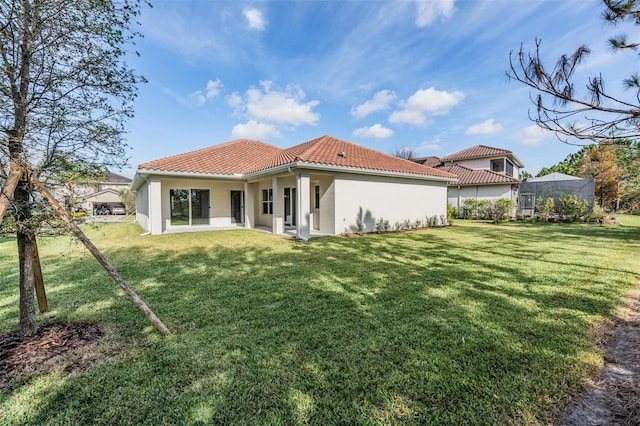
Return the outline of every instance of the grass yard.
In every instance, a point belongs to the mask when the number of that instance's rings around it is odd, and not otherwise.
[[[627,292],[640,287],[640,219],[624,216],[622,226],[571,224],[489,224],[458,221],[452,228],[357,238],[328,237],[301,243],[255,231],[229,231],[140,237],[141,230],[133,224],[99,224],[86,229],[91,238],[175,335],[162,338],[78,242],[64,237],[39,242],[51,311],[38,321],[88,321],[101,324],[107,332],[98,347],[104,355],[85,371],[69,376],[60,371],[22,381],[11,393],[0,393],[0,424],[292,424],[546,424],[552,422],[570,399],[600,367],[604,353],[593,343],[600,327],[615,314]],[[18,270],[15,239],[0,239],[0,334],[18,327]]]

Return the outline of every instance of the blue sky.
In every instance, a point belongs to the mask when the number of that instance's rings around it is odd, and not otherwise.
[[[129,60],[130,65],[150,81],[142,86],[135,106],[136,117],[129,122],[130,168],[120,172],[131,177],[140,163],[241,138],[254,138],[284,148],[327,134],[387,153],[406,147],[415,149],[418,156],[442,156],[480,143],[512,150],[534,174],[542,167],[552,165],[579,148],[561,143],[538,129],[527,117],[531,105],[527,88],[506,78],[510,51],[533,46],[536,36],[542,39],[542,54],[551,64],[561,53],[568,53],[584,43],[593,51],[581,70],[585,76],[601,73],[615,93],[629,67],[630,55],[611,54],[605,40],[623,29],[610,26],[601,20],[602,5],[596,0],[544,0],[314,1],[274,1],[153,0],[153,8],[143,10],[141,30],[145,37],[135,46],[142,56]]]

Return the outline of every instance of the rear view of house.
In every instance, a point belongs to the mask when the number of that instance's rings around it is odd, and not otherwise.
[[[298,238],[307,239],[313,234],[337,235],[347,230],[373,231],[378,220],[397,221],[423,219],[427,217],[446,215],[447,182],[454,180],[456,175],[398,158],[329,136],[324,136],[287,149],[282,149],[259,141],[242,139],[138,165],[132,188],[137,191],[137,220],[150,234],[218,229],[228,227],[265,228],[278,235],[293,229]]]

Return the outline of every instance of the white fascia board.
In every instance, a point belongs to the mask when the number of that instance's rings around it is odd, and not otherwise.
[[[446,182],[456,182],[458,178],[451,178],[418,174],[403,173],[353,167],[339,166],[313,163],[303,162],[296,162],[244,175],[247,179],[256,178],[274,173],[296,168],[301,169],[323,171],[338,173],[348,173],[370,175],[424,180]]]
[[[515,182],[505,182],[483,183],[468,183],[462,184],[453,182],[448,185],[449,186],[465,187],[468,186],[485,186],[508,185],[510,186],[515,185],[519,185],[519,181]]]
[[[240,174],[216,174],[192,172],[170,171],[150,169],[138,169],[132,183],[132,189],[136,189],[140,187],[144,181],[148,179],[150,176],[165,177],[189,178],[230,180],[235,181],[244,181],[244,175]]]

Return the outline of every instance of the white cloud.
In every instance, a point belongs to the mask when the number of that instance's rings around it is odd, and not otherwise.
[[[194,103],[198,106],[202,106],[208,100],[212,99],[218,95],[224,86],[220,80],[216,79],[215,81],[211,80],[207,82],[205,90],[200,90],[193,92],[190,96]]]
[[[426,115],[443,115],[448,113],[450,109],[455,106],[463,100],[465,96],[463,92],[459,91],[451,92],[439,91],[432,87],[427,89],[419,89],[405,101],[400,103],[402,109],[394,112],[390,115],[389,120],[392,123],[403,123],[412,124],[418,126],[424,126],[427,122]]]
[[[386,139],[394,134],[393,130],[383,127],[381,124],[377,123],[370,127],[365,127],[359,128],[353,131],[353,136],[358,137],[365,138],[382,139]]]
[[[391,114],[389,118],[389,122],[394,123],[401,123],[412,124],[417,126],[421,126],[425,125],[427,121],[425,114],[419,111],[405,109],[405,110],[396,111]]]
[[[255,139],[259,140],[266,139],[270,137],[279,137],[282,135],[274,125],[255,121],[256,120],[250,120],[246,123],[237,125],[232,128],[232,137],[237,139],[240,138]]]
[[[499,124],[494,122],[494,119],[488,119],[481,123],[473,125],[468,128],[465,133],[467,135],[492,135],[500,132],[503,130],[503,126]]]
[[[224,87],[222,83],[219,79],[214,80],[216,81],[209,80],[207,83],[206,88],[206,99],[210,99],[218,95],[223,87]]]
[[[300,87],[296,85],[289,85],[282,91],[277,91],[271,90],[271,81],[260,82],[262,89],[254,88],[247,90],[243,105],[248,117],[260,121],[270,121],[275,123],[295,126],[303,124],[316,125],[319,119],[320,115],[312,110],[320,103],[318,100],[312,100],[307,102],[303,102],[306,96]]]
[[[235,125],[231,134],[235,137],[244,137],[257,139],[281,136],[281,130],[289,130],[293,127],[301,125],[317,125],[320,115],[312,110],[319,104],[319,100],[304,101],[306,96],[303,90],[297,85],[289,85],[282,90],[274,89],[272,81],[260,81],[259,86],[248,89],[244,95],[234,91],[224,99],[233,110],[234,116],[246,119],[247,123]]]
[[[463,92],[457,91],[453,92],[439,91],[432,87],[427,89],[420,89],[413,95],[408,98],[405,105],[405,108],[429,113],[433,115],[442,115],[448,113],[449,110],[463,100],[465,96],[464,96]]]
[[[225,99],[228,105],[234,109],[235,110],[241,109],[243,105],[243,99],[241,95],[237,92],[235,92],[230,95],[228,95]]]
[[[266,23],[260,10],[253,8],[246,8],[242,11],[245,17],[250,28],[255,30],[262,31],[266,29]]]
[[[536,125],[532,125],[527,127],[523,129],[522,134],[521,144],[529,146],[536,146],[540,145],[544,142],[549,139],[550,133]]]
[[[359,118],[362,118],[372,113],[389,108],[389,105],[396,99],[396,95],[393,91],[389,90],[383,90],[378,92],[374,95],[372,99],[367,101],[362,104],[355,106],[351,109],[351,114]]]
[[[441,151],[442,147],[436,143],[426,142],[424,143],[423,143],[418,147],[416,151],[419,152],[437,151]]]
[[[420,27],[425,27],[431,25],[438,17],[449,18],[453,15],[455,0],[420,0],[416,2],[417,15],[416,18],[416,25]]]

